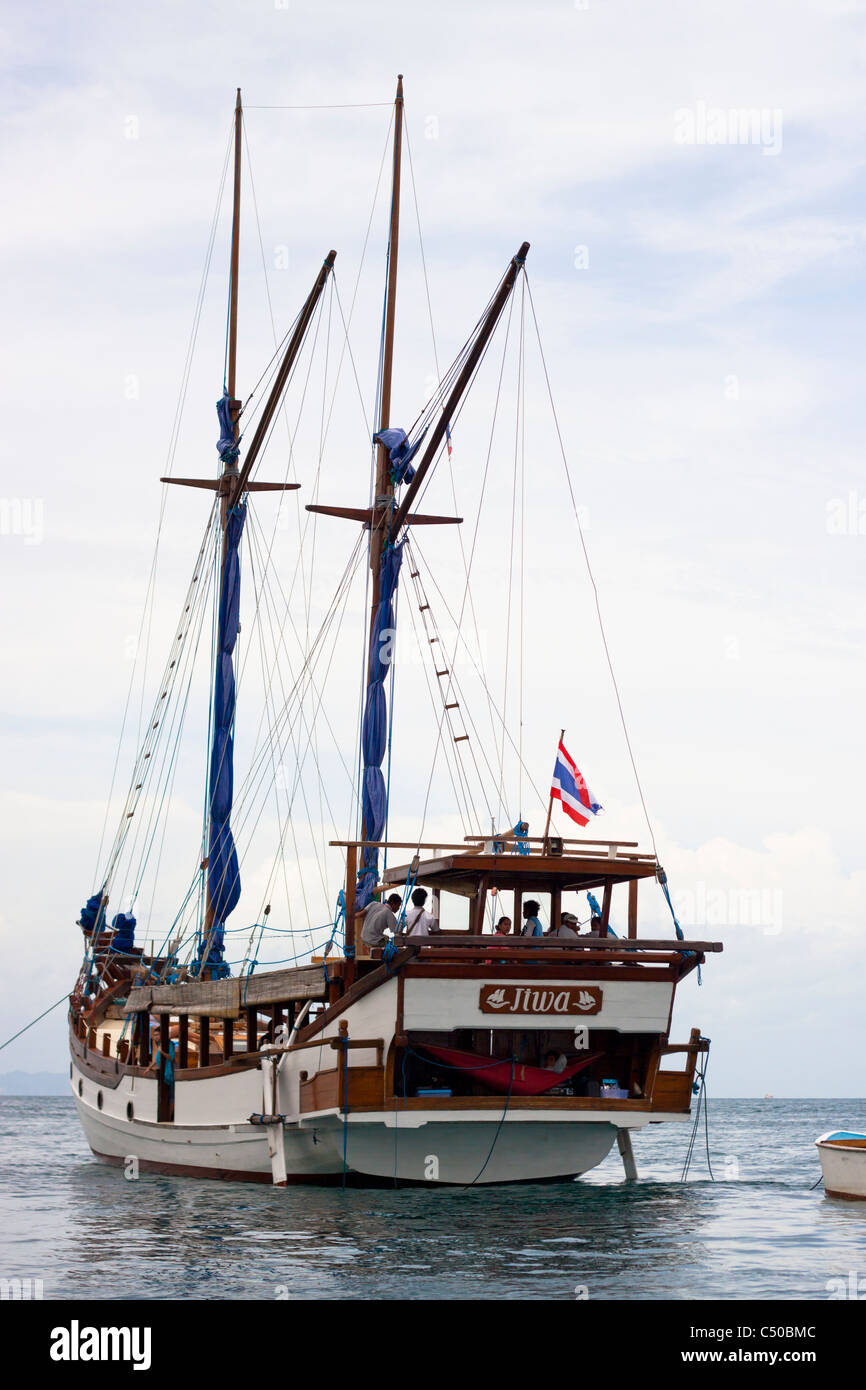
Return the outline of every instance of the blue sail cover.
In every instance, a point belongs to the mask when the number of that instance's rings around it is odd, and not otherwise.
[[[226,390],[217,402],[216,406],[220,427],[220,437],[216,445],[221,461],[225,464],[231,464],[237,460],[239,452],[239,443],[235,438],[235,425],[231,418],[230,399]]]
[[[399,428],[387,428],[373,435],[373,442],[383,444],[389,451],[392,479],[395,484],[411,482],[415,474],[411,462],[426,434],[426,428],[414,443],[410,445],[406,432]]]
[[[239,546],[246,516],[246,506],[241,505],[229,512],[226,528],[226,550],[221,587],[214,694],[213,731],[209,787],[210,827],[208,869],[208,899],[212,914],[209,951],[205,960],[201,961],[201,952],[206,942],[200,944],[200,963],[215,967],[219,974],[229,973],[223,961],[225,919],[239,902],[241,888],[237,855],[230,825],[233,796],[233,730],[236,700],[233,654],[239,628],[240,582]]]
[[[383,551],[380,568],[380,595],[372,627],[366,699],[362,729],[362,822],[364,839],[378,841],[384,837],[387,814],[387,791],[382,769],[388,734],[388,711],[384,684],[389,675],[393,657],[394,605],[402,559],[403,541]],[[369,847],[363,851],[362,868],[358,876],[356,898],[358,909],[369,903],[378,880],[378,850]]]
[[[104,890],[100,890],[89,898],[80,913],[79,924],[87,934],[97,934],[103,929],[105,922]]]
[[[136,923],[136,917],[130,913],[117,913],[114,918],[112,924],[114,933],[111,944],[112,950],[127,953],[131,951],[134,945],[134,935]]]

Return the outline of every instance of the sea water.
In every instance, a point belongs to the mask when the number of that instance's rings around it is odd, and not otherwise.
[[[602,1165],[578,1182],[490,1188],[372,1190],[267,1186],[142,1175],[136,1181],[92,1158],[70,1098],[0,1097],[0,1280],[26,1279],[46,1299],[560,1299],[827,1299],[856,1289],[866,1298],[866,1205],[824,1197],[814,1139],[828,1129],[866,1127],[866,1102],[848,1100],[721,1100],[708,1102],[710,1173],[702,1123],[687,1179],[680,1180],[692,1124],[652,1126],[633,1137],[640,1181],[626,1184],[617,1148]]]

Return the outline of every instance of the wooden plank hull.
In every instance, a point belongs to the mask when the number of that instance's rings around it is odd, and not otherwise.
[[[381,1104],[345,1114],[335,1105],[284,1121],[286,1184],[347,1182],[352,1185],[504,1183],[570,1180],[590,1170],[608,1155],[621,1125],[635,1129],[662,1118],[649,1110],[602,1111],[599,1107],[568,1111],[537,1105],[462,1105],[458,1111],[437,1106],[384,1109]],[[260,1104],[261,1076],[255,1069],[235,1077],[207,1077],[178,1084],[176,1120],[170,1124],[157,1121],[157,1082],[126,1075],[110,1090],[73,1062],[71,1085],[87,1141],[95,1155],[105,1162],[142,1171],[233,1181],[272,1182],[272,1169],[266,1128],[250,1122],[249,1116]],[[663,1118],[687,1120],[687,1113]]]
[[[403,950],[388,965],[371,962],[335,994],[321,969],[263,972],[241,989],[237,980],[131,989],[124,1007],[112,997],[70,1018],[71,1086],[90,1148],[104,1161],[150,1171],[241,1181],[451,1185],[567,1181],[602,1163],[621,1133],[663,1121],[687,1121],[697,1057],[707,1046],[696,1029],[687,1045],[669,1049],[667,1037],[679,966],[629,957],[610,962],[572,959],[561,951],[550,961],[525,948],[522,961],[500,962],[485,940],[473,960],[444,960],[439,952]],[[288,1036],[283,1010],[309,993],[317,999],[317,1017]],[[554,1074],[543,1062],[549,1048],[567,1058],[551,1089],[512,1085],[512,1070],[537,1079]],[[670,1051],[686,1054],[683,1070],[660,1070],[660,1060]],[[468,1070],[458,1062],[467,1056],[490,1060]],[[330,965],[338,984],[345,960]]]

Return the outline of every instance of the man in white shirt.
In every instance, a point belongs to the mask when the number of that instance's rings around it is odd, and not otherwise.
[[[397,915],[402,903],[401,895],[394,893],[388,897],[387,902],[373,901],[366,907],[361,935],[362,942],[369,948],[383,946],[388,939],[386,932],[397,933]]]
[[[425,909],[425,905],[427,898],[427,891],[422,888],[416,888],[411,896],[412,906],[406,914],[406,935],[415,938],[426,937],[439,933],[440,929],[434,915]]]
[[[559,926],[551,931],[547,934],[560,938],[577,938],[579,934],[578,928],[579,926],[578,920],[574,914],[566,911],[561,913],[560,922]]]

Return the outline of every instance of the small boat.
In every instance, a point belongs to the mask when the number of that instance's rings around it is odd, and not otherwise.
[[[857,1200],[866,1200],[866,1133],[846,1131],[833,1131],[820,1136],[816,1141],[822,1168],[825,1192],[829,1196]]]

